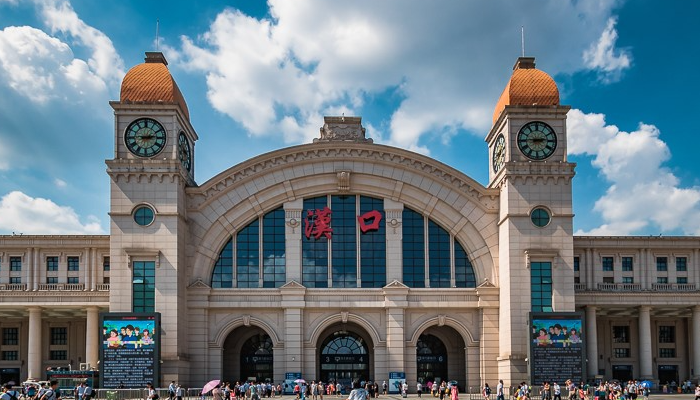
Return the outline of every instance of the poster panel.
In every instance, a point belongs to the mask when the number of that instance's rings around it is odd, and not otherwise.
[[[585,344],[587,339],[584,335],[584,325],[583,314],[578,312],[562,313],[530,313],[530,352],[528,365],[530,372],[532,385],[540,385],[544,382],[556,382],[560,384],[569,379],[577,383],[585,380]]]
[[[100,353],[100,387],[105,389],[114,388],[143,388],[149,382],[158,387],[160,383],[160,358],[161,336],[160,313],[100,313],[100,323],[102,327]]]

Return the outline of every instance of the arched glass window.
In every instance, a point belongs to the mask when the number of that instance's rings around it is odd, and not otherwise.
[[[326,288],[330,286],[348,288],[360,287],[379,288],[386,285],[386,232],[383,207],[383,199],[354,195],[332,195],[305,199],[303,206],[304,229],[308,229],[302,236],[302,285],[312,288]],[[327,207],[330,212],[330,221],[328,234],[331,240],[324,234],[319,234],[311,224],[319,220],[318,214]]]
[[[280,207],[251,222],[237,232],[235,236],[225,244],[219,255],[212,274],[212,288],[233,288],[234,272],[233,263],[235,250],[236,269],[235,280],[237,287],[246,288],[260,287],[259,282],[262,277],[262,287],[281,287],[286,281],[286,263],[284,235],[284,210]]]
[[[403,283],[410,287],[417,288],[425,287],[427,274],[429,286],[433,288],[448,287],[462,287],[471,288],[476,287],[476,279],[471,262],[462,245],[443,228],[433,221],[410,208],[405,207],[402,214],[403,252]],[[426,269],[426,258],[428,263]]]

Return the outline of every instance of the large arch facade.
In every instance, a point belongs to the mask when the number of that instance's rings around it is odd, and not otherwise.
[[[206,327],[210,338],[209,343],[189,343],[194,358],[201,358],[208,367],[205,372],[215,376],[224,353],[223,341],[234,328],[229,321],[247,321],[252,326],[260,326],[274,339],[275,381],[280,381],[287,373],[301,372],[306,379],[319,379],[319,348],[324,339],[322,335],[334,326],[349,324],[361,330],[372,342],[371,379],[385,380],[392,371],[405,371],[408,380],[416,380],[415,345],[421,330],[445,325],[464,342],[463,373],[465,384],[478,385],[483,365],[482,353],[496,353],[497,341],[481,341],[482,323],[480,305],[488,298],[491,306],[498,303],[498,292],[491,282],[497,282],[498,227],[498,192],[484,187],[457,171],[432,159],[400,149],[371,144],[351,143],[318,143],[284,149],[257,157],[225,171],[199,187],[187,189],[187,216],[190,231],[189,256],[190,286],[188,292],[191,323]],[[387,229],[401,225],[401,210],[406,207],[416,211],[443,227],[467,251],[479,288],[415,289],[401,283],[400,265],[387,265],[387,284],[384,288],[314,289],[304,287],[299,273],[288,265],[299,262],[300,254],[295,238],[301,238],[302,199],[337,193],[357,194],[384,200]],[[253,220],[281,206],[285,209],[287,237],[287,284],[277,289],[212,289],[210,278],[221,248],[237,231]]]

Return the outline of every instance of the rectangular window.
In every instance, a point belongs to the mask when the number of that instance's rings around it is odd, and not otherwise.
[[[67,256],[68,271],[79,271],[79,257],[75,256],[69,256],[68,258]]]
[[[22,263],[21,257],[17,256],[11,256],[10,259],[10,271],[21,271]]]
[[[242,288],[257,288],[259,285],[259,262],[260,258],[259,249],[259,219],[256,219],[239,231],[236,235],[236,269],[237,287]]]
[[[580,271],[580,258],[578,257],[574,257],[574,267],[573,267],[575,272]]]
[[[614,277],[603,277],[603,283],[614,283]]]
[[[435,288],[449,288],[451,277],[450,245],[450,236],[445,230],[440,228],[434,221],[428,220],[428,239],[429,279],[430,287]]]
[[[379,212],[381,219],[377,229],[369,230],[365,232],[358,228],[360,237],[360,279],[362,287],[371,288],[380,288],[386,286],[386,228],[384,208],[384,200],[364,196],[360,196],[359,216],[365,216],[374,211]],[[373,221],[363,220],[365,224]]]
[[[49,284],[58,284],[58,277],[47,277],[46,279],[46,283]]]
[[[634,278],[632,277],[622,277],[622,283],[627,284],[633,284],[634,282]]]
[[[10,277],[9,283],[12,284],[21,284],[21,277]]]
[[[676,278],[677,282],[675,283],[680,284],[687,284],[688,282],[688,278],[686,277],[678,277]]]
[[[332,221],[331,225],[335,226],[332,237],[331,246],[331,260],[332,286],[342,288],[353,288],[357,287],[357,249],[356,216],[356,196],[331,196]]]
[[[67,279],[67,283],[70,284],[79,284],[79,277],[68,277]]]
[[[132,268],[133,272],[132,291],[133,297],[132,312],[155,312],[155,261],[132,261]]]
[[[49,357],[50,360],[67,360],[67,351],[65,350],[50,350]]]
[[[17,361],[18,359],[18,351],[2,351],[2,360],[5,361]]]
[[[58,256],[50,256],[46,257],[46,270],[49,271],[58,271]]]
[[[659,343],[675,343],[675,326],[659,326]]]
[[[308,238],[302,233],[302,284],[308,288],[328,288],[328,269],[329,265],[328,258],[328,240],[323,236],[316,240],[313,235]],[[302,214],[302,218],[306,219],[308,211],[313,213],[317,210],[323,210],[327,205],[327,196],[322,196],[314,198],[304,199]],[[333,219],[331,219],[331,228],[333,225]],[[300,224],[305,225],[306,220]]]
[[[630,358],[630,349],[628,348],[614,348],[614,357],[617,358]]]
[[[613,257],[602,257],[602,270],[605,271],[613,271],[614,269],[614,264]]]
[[[668,277],[657,277],[657,283],[660,284],[667,284],[668,282]]]
[[[549,312],[553,311],[552,306],[552,269],[551,262],[530,262],[531,276],[531,306],[533,312]]]
[[[67,327],[50,327],[50,345],[67,345]]]
[[[622,257],[622,271],[628,271],[626,272],[633,271],[633,257]]]
[[[105,256],[104,258],[103,256],[103,271],[110,271],[110,258],[109,256]]]
[[[687,271],[687,258],[685,257],[676,257],[676,270],[679,271]]]
[[[578,277],[574,277],[574,283],[577,284],[581,283],[580,278],[581,277],[576,276]]]
[[[17,328],[3,328],[2,331],[2,345],[6,345],[10,346],[19,344],[18,339],[18,333],[19,329]]]
[[[110,277],[103,277],[103,284],[110,284]]]
[[[657,271],[667,271],[668,269],[668,261],[667,257],[657,257],[656,260]]]
[[[659,348],[659,357],[662,358],[675,358],[676,356],[676,349],[674,348]]]
[[[423,216],[416,212],[405,207],[402,214],[403,249],[403,283],[409,287],[414,288],[421,288],[425,287],[425,241],[424,220]]]
[[[630,337],[630,330],[629,326],[613,326],[613,343],[629,343]]]

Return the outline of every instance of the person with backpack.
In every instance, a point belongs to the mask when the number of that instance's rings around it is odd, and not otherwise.
[[[347,399],[348,400],[368,400],[368,392],[363,388],[362,387],[360,382],[358,381],[353,381],[352,386],[353,388],[350,393]]]
[[[40,396],[39,400],[59,400],[60,398],[60,393],[58,389],[58,381],[56,380],[52,380],[51,382],[50,380],[49,388],[43,392]],[[0,399],[1,400],[8,400],[6,399]]]
[[[16,391],[12,389],[12,385],[8,384],[5,384],[3,388],[3,393],[0,397],[0,400],[18,400],[20,396],[20,394]]]

